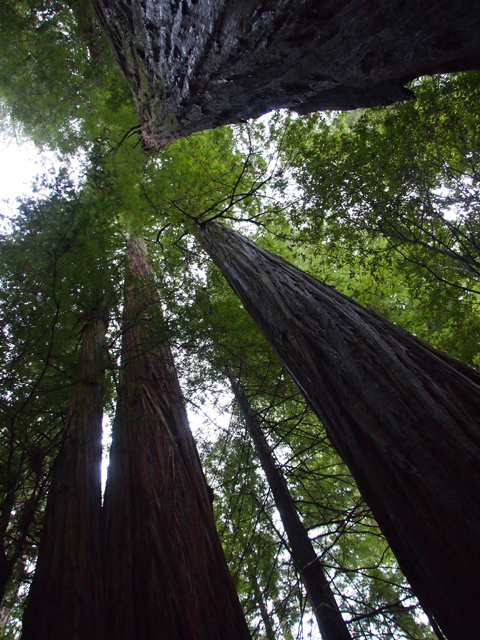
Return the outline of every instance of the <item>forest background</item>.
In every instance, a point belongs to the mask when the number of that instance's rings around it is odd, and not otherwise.
[[[0,275],[1,353],[1,531],[0,576],[4,638],[18,637],[22,609],[35,562],[52,463],[59,448],[72,390],[79,381],[77,353],[86,317],[100,297],[107,297],[110,313],[107,417],[113,418],[119,374],[125,244],[129,237],[145,238],[165,318],[158,334],[172,346],[188,405],[201,413],[204,405],[230,417],[219,426],[211,416],[195,434],[205,473],[213,490],[217,525],[252,634],[260,638],[308,638],[318,633],[269,488],[228,387],[225,365],[233,369],[258,417],[305,526],[328,575],[351,634],[359,638],[426,638],[435,636],[345,467],[329,443],[323,430],[238,301],[188,232],[194,223],[217,218],[445,352],[474,367],[480,363],[478,294],[479,246],[479,76],[476,72],[420,79],[411,85],[418,100],[367,111],[316,114],[299,118],[282,111],[257,122],[200,133],[174,143],[155,155],[143,153],[131,96],[94,21],[75,4],[7,2],[2,10],[0,30],[0,87],[3,129],[57,155],[57,167],[39,178],[31,194],[10,215],[1,239]]]

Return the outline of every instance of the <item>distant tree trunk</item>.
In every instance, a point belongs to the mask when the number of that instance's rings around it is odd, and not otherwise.
[[[249,579],[254,595],[259,607],[266,634],[266,640],[275,640],[276,636],[272,621],[265,604],[264,598],[259,585],[256,575],[250,575]]]
[[[294,640],[294,638],[288,620],[284,618],[281,618],[280,621],[281,630],[284,640]],[[284,605],[280,600],[276,600],[275,604],[277,612],[281,612]]]
[[[326,109],[349,109],[386,105],[413,95],[402,86],[408,81],[421,75],[480,68],[480,6],[469,0],[443,0],[439,2],[424,0],[327,0],[271,0],[263,2],[241,2],[237,0],[134,0],[91,0],[121,68],[133,92],[146,147],[155,149],[192,132],[243,121],[282,107],[305,113]]]
[[[39,514],[39,506],[45,496],[48,479],[43,473],[42,465],[32,471],[35,481],[30,495],[22,500],[20,504],[16,504],[18,489],[17,484],[21,471],[21,463],[17,469],[18,476],[8,489],[5,497],[0,506],[0,539],[2,543],[0,547],[0,604],[2,603],[13,574],[17,562],[21,561],[30,538],[31,530],[36,518]],[[12,537],[9,527],[13,513],[15,515],[16,535]]]
[[[105,340],[107,321],[105,309],[100,307],[84,327],[80,353],[81,381],[75,386],[65,426],[61,450],[53,468],[36,570],[29,594],[23,621],[23,640],[103,640],[103,592],[100,525],[101,507],[101,479],[103,396],[103,378],[105,366]]]
[[[226,365],[226,372],[238,405],[243,416],[262,468],[265,474],[289,542],[291,557],[300,575],[319,627],[323,640],[353,640],[343,619],[320,560],[317,556],[307,532],[301,521],[285,480],[273,457],[270,447],[261,427],[256,414],[249,402],[242,387],[230,367]]]
[[[147,263],[144,242],[132,240],[128,249],[122,351],[122,379],[120,385],[105,500],[106,522],[106,550],[107,638],[114,640],[248,640],[250,636],[216,530],[206,483],[188,422],[183,399],[171,353],[167,343],[165,328],[152,275]]]
[[[0,604],[2,601],[12,573],[14,564],[17,558],[8,556],[5,547],[5,539],[13,508],[15,503],[16,483],[11,483],[7,488],[6,494],[0,506],[0,538],[2,542],[0,549]]]
[[[478,585],[480,570],[480,377],[478,373],[432,348],[373,312],[218,223],[206,223],[198,230],[198,238],[226,278],[264,334],[324,425],[332,442],[349,467],[359,487],[398,559],[401,567],[426,611],[434,617],[449,640],[470,640],[480,627],[480,599]]]

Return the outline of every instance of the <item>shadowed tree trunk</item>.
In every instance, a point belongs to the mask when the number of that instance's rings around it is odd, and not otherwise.
[[[249,581],[255,597],[257,603],[259,607],[266,634],[266,640],[275,640],[276,638],[275,630],[270,616],[267,609],[262,592],[258,583],[257,576],[254,574],[249,576]]]
[[[269,445],[260,425],[256,414],[249,402],[242,387],[234,375],[230,367],[226,365],[226,371],[237,403],[244,418],[247,429],[255,447],[256,452],[272,493],[289,542],[291,557],[300,575],[319,627],[323,640],[353,640],[344,621],[320,561],[317,556],[307,532],[301,521],[282,473],[276,464]]]
[[[61,451],[54,464],[36,570],[29,594],[23,621],[22,640],[103,640],[103,626],[104,614],[102,604],[103,592],[100,525],[101,505],[101,479],[103,396],[103,374],[105,367],[105,336],[108,324],[105,309],[100,307],[84,327],[80,355],[81,382],[75,387],[65,426]]]
[[[21,463],[17,469],[18,476],[10,486],[0,507],[0,539],[2,543],[0,547],[0,604],[2,603],[17,563],[22,561],[26,549],[31,539],[32,528],[35,524],[36,519],[39,515],[39,506],[46,494],[49,479],[43,472],[43,466],[40,462],[37,468],[32,470],[35,480],[30,495],[22,500],[18,501],[18,481],[22,470]],[[12,536],[9,528],[13,514],[15,518],[17,527],[16,536]]]
[[[14,511],[18,479],[21,474],[21,463],[18,468],[18,474],[6,488],[5,496],[0,506],[0,538],[2,542],[0,549],[0,603],[2,602],[8,585],[12,575],[15,564],[22,554],[24,549],[24,545],[15,545],[15,549],[13,553],[7,553],[8,528],[10,523],[12,514]],[[22,532],[22,537],[25,544],[28,528],[33,517],[25,519],[26,526]]]
[[[12,573],[14,564],[17,558],[8,557],[5,548],[5,538],[15,501],[16,486],[13,482],[8,488],[5,496],[0,506],[0,535],[2,542],[0,549],[0,604],[2,601]]]
[[[332,442],[350,469],[423,607],[437,621],[449,640],[471,640],[473,630],[480,629],[478,578],[480,574],[480,376],[474,371],[441,353],[326,285],[218,223],[206,223],[197,231],[200,242],[222,272],[264,334],[324,425]]]
[[[250,636],[226,562],[216,529],[206,484],[188,422],[186,412],[171,353],[166,341],[165,328],[151,272],[147,264],[145,244],[138,239],[129,243],[125,290],[122,353],[122,369],[105,500],[106,536],[107,637],[113,640],[249,640]]]
[[[91,0],[134,95],[146,148],[156,149],[179,137],[201,130],[257,117],[275,108],[288,107],[302,114],[323,109],[349,109],[385,105],[413,95],[402,87],[405,82],[424,74],[466,70],[480,67],[480,5],[468,0],[402,0],[266,0],[259,2],[232,0],[141,0]]]

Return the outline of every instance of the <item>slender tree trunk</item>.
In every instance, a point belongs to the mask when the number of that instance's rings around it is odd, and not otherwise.
[[[16,488],[16,482],[7,487],[7,493],[0,506],[0,534],[2,542],[0,550],[0,603],[2,602],[11,576],[16,558],[12,559],[12,557],[7,554],[5,542],[8,528],[15,502]]]
[[[470,640],[480,627],[480,592],[478,586],[480,571],[480,377],[475,371],[444,355],[319,281],[218,223],[208,223],[200,228],[197,236],[260,328],[326,428],[332,442],[350,469],[422,605],[435,618],[449,640]]]
[[[166,341],[165,328],[152,276],[147,263],[144,242],[132,239],[128,251],[122,351],[122,379],[120,385],[105,500],[106,528],[107,638],[114,640],[248,640],[250,636],[226,562],[216,529],[206,484],[188,422],[186,412],[171,353]]]
[[[80,360],[81,382],[75,387],[65,426],[62,448],[53,468],[37,565],[23,620],[23,640],[103,640],[102,573],[100,527],[101,505],[101,477],[103,398],[103,379],[107,321],[105,309],[97,309],[94,316],[85,326],[81,345]]]
[[[276,465],[272,452],[259,423],[257,416],[250,404],[241,385],[235,377],[231,368],[227,365],[226,370],[234,394],[264,472],[271,490],[289,542],[292,559],[299,572],[317,621],[323,640],[353,640],[344,621],[319,558],[317,556],[307,532],[301,521],[282,472]]]
[[[284,619],[280,620],[280,624],[282,633],[284,640],[294,640],[294,639],[288,620]],[[282,604],[278,599],[275,603],[276,610],[278,613],[282,608]]]
[[[275,640],[276,636],[274,626],[273,628],[272,620],[268,612],[264,599],[263,595],[260,589],[256,575],[251,575],[249,578],[254,594],[260,610],[260,612],[264,626],[267,640]]]
[[[0,604],[2,602],[13,571],[13,567],[14,565],[9,558],[3,556],[0,560]]]
[[[2,603],[6,593],[7,588],[14,572],[15,566],[22,558],[29,539],[32,525],[39,510],[39,504],[45,494],[45,484],[37,475],[37,480],[32,494],[19,505],[15,505],[16,489],[12,489],[5,499],[0,508],[1,516],[6,521],[1,525],[6,527],[1,536],[4,542],[0,552],[0,604]],[[17,521],[16,536],[10,538],[8,534],[8,527],[11,517],[14,513]],[[4,544],[8,541],[8,545]]]

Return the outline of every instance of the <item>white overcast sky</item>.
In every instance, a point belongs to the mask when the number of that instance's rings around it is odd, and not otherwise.
[[[45,152],[40,153],[32,143],[27,141],[20,142],[13,138],[0,134],[0,213],[8,215],[16,211],[16,204],[15,199],[19,196],[31,194],[33,181],[36,175],[42,174],[55,164],[55,157],[53,153]]]

